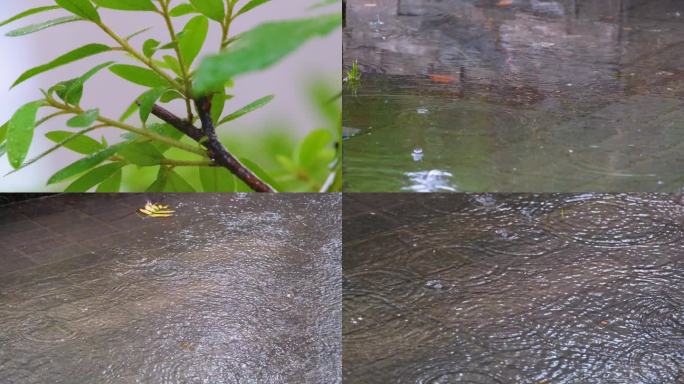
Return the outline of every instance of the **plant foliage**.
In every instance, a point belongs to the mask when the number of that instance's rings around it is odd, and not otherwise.
[[[220,129],[243,116],[267,106],[276,96],[266,95],[246,105],[233,107],[230,101],[237,91],[232,86],[234,78],[271,67],[312,39],[327,35],[341,26],[341,18],[339,12],[298,19],[267,22],[239,35],[231,35],[231,25],[239,16],[256,11],[271,0],[54,0],[54,5],[31,8],[0,22],[0,28],[36,16],[43,19],[5,32],[8,37],[23,36],[67,23],[92,23],[102,31],[101,38],[81,47],[76,47],[48,62],[29,69],[19,75],[12,87],[59,67],[107,52],[121,52],[120,60],[103,62],[84,73],[58,83],[42,92],[42,98],[26,103],[0,128],[0,157],[6,156],[15,171],[34,164],[59,148],[69,150],[83,156],[49,177],[48,184],[65,183],[65,191],[120,191],[130,169],[154,175],[144,186],[133,184],[132,190],[225,192],[248,190],[288,190],[311,191],[339,190],[341,177],[339,141],[339,100],[330,100],[330,95],[337,92],[314,87],[313,99],[330,121],[329,127],[311,132],[298,144],[289,146],[286,150],[272,148],[268,155],[245,157],[239,148],[226,148]],[[82,107],[85,86],[92,77],[108,75],[141,87],[141,93],[119,119],[103,116],[98,106]],[[167,41],[140,38],[151,28],[123,35],[106,23],[107,9],[122,12],[142,12],[149,16],[152,26],[161,26],[168,31]],[[39,126],[58,116],[67,116],[65,128],[42,133],[56,145],[32,159],[26,159]],[[115,128],[122,131],[121,140],[111,144],[94,136],[101,128]],[[177,117],[160,105],[177,100],[184,104],[185,116]],[[213,54],[207,46],[207,37],[213,29],[221,33],[220,45]],[[335,4],[335,0],[325,0],[311,9]],[[135,114],[140,121],[130,122]]]

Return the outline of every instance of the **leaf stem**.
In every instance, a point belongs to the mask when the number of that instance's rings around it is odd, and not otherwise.
[[[234,7],[235,3],[229,0],[227,3],[227,9],[226,16],[224,22],[220,25],[222,25],[222,35],[220,43],[220,50],[225,49],[228,44],[228,42],[231,25],[233,18]]]
[[[95,22],[101,29],[113,39],[127,52],[154,71],[167,81],[175,88],[185,94],[185,88],[160,68],[150,59],[146,57],[136,50],[126,41],[119,36],[111,29],[101,22]]]
[[[99,116],[96,120],[109,126],[117,128],[146,137],[153,140],[193,153],[197,154],[203,157],[208,157],[206,151],[189,144],[184,143],[156,133],[148,130],[137,128],[121,122],[101,116]],[[47,101],[49,105],[55,108],[60,109],[69,113],[80,114],[84,112],[81,108],[71,106],[58,102],[52,98],[48,98]]]
[[[210,160],[200,160],[196,161],[190,160],[182,160],[164,159],[160,159],[160,165],[168,165],[176,167],[177,166],[189,166],[212,167],[217,167],[218,165],[214,162]]]
[[[172,44],[178,60],[184,84],[184,102],[185,100],[188,121],[193,121],[193,116],[191,99],[192,95],[192,86],[189,73],[189,69],[186,64],[181,54],[178,39],[170,16],[168,8],[170,1],[168,0],[161,0],[160,3],[162,9],[161,14],[164,19],[172,41]]]

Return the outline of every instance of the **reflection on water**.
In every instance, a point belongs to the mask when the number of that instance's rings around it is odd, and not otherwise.
[[[345,196],[344,210],[343,305],[343,380],[352,383],[631,383],[654,384],[684,382],[684,236],[682,199],[663,194],[501,195],[432,194],[404,196],[381,194]]]
[[[639,1],[635,0],[349,0],[344,38],[345,68],[357,59],[363,75],[360,88],[344,95],[344,126],[362,130],[346,142],[346,186],[349,191],[398,191],[413,184],[406,174],[439,169],[453,174],[453,183],[464,191],[676,191],[682,186],[681,171],[684,136],[684,4],[674,0]],[[419,146],[427,153],[419,164],[404,155]]]
[[[340,383],[340,306],[341,200],[339,195],[260,196],[243,194],[172,194],[154,197],[154,201],[172,205],[177,215],[168,219],[141,219],[134,212],[147,201],[144,195],[63,195],[0,208],[0,353],[0,383],[328,383]]]

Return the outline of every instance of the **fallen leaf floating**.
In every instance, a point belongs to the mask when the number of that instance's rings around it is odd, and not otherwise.
[[[160,218],[171,217],[174,215],[175,211],[170,209],[168,205],[157,204],[153,204],[148,201],[144,208],[140,208],[138,211],[148,217],[156,218]]]

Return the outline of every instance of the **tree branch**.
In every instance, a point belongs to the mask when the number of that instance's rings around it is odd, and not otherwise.
[[[167,123],[173,126],[203,146],[208,150],[210,158],[219,165],[226,168],[257,192],[277,192],[274,188],[262,180],[242,163],[225,148],[216,135],[214,126],[210,114],[211,104],[207,98],[202,98],[196,101],[196,108],[201,120],[203,129],[199,129],[189,122],[180,118],[169,111],[158,105],[154,105],[151,113]]]

